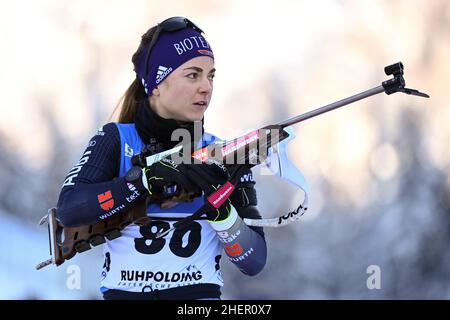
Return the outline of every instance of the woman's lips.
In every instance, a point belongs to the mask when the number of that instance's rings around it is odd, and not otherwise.
[[[193,104],[195,106],[200,108],[204,108],[206,109],[208,105],[206,102],[197,102]]]

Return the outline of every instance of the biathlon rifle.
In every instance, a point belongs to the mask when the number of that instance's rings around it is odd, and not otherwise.
[[[389,95],[398,92],[428,98],[430,96],[415,89],[405,88],[404,69],[402,62],[384,67],[385,74],[392,77],[376,87],[349,97],[277,123],[250,132],[238,138],[222,142],[216,142],[193,152],[192,157],[201,161],[220,160],[229,170],[232,176],[238,170],[239,166],[245,166],[252,167],[265,161],[269,153],[270,148],[289,137],[289,133],[284,130],[290,126],[352,103],[383,92]],[[51,264],[60,265],[66,260],[70,260],[77,253],[81,253],[105,242],[105,238],[111,240],[121,236],[121,231],[130,224],[146,225],[151,221],[146,212],[147,204],[153,200],[148,197],[143,201],[138,202],[131,210],[114,215],[97,223],[75,227],[66,227],[62,225],[57,216],[55,208],[51,208],[45,216],[41,219],[40,224],[48,223],[48,233],[51,258],[37,265],[36,270]],[[299,211],[303,213],[308,207],[303,203],[297,209],[286,216],[267,219],[244,219],[245,224],[254,226],[277,227],[286,225],[300,218]],[[163,158],[169,156],[179,154],[181,145],[158,154],[147,155],[141,152],[136,162],[144,166],[149,166]],[[181,228],[194,219],[193,215],[175,223],[172,228],[163,233],[158,233],[156,237],[163,236],[175,228]],[[183,192],[175,196],[177,201],[192,201],[192,194]]]

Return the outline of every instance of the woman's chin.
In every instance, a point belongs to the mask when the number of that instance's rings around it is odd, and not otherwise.
[[[200,122],[203,118],[203,114],[201,117],[197,117],[191,120],[193,122]]]
[[[197,122],[202,120],[204,116],[204,115],[203,111],[202,113],[199,113],[187,115],[187,118],[189,122]]]

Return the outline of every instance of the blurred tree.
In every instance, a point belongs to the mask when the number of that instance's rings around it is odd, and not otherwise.
[[[2,132],[0,132],[0,180],[3,187],[0,193],[0,208],[7,212],[20,215],[24,208],[22,205],[22,199],[26,197],[25,191],[20,188],[21,183],[30,173],[26,164],[22,162],[19,154],[11,145],[6,135]]]

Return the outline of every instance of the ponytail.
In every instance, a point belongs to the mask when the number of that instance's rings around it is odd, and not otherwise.
[[[116,108],[120,106],[120,111],[118,121],[120,123],[133,123],[137,112],[137,108],[138,102],[143,100],[147,98],[144,88],[137,77],[128,88],[124,94],[121,98]]]

